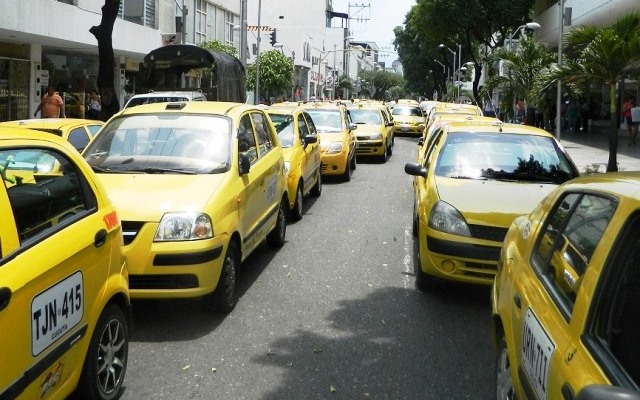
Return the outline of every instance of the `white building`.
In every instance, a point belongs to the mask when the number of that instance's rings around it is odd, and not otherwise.
[[[72,103],[87,91],[95,88],[98,71],[98,56],[97,41],[88,29],[101,23],[103,0],[1,0],[0,5],[0,121],[29,118],[35,110],[45,87],[51,85],[64,95],[67,107],[67,116],[78,116],[84,111],[82,102],[75,108]],[[148,52],[165,44],[172,39],[194,44],[215,39],[235,47],[239,47],[239,35],[233,31],[233,26],[239,23],[239,2],[235,0],[218,0],[214,1],[196,0],[121,0],[120,16],[115,23],[112,36],[114,53],[116,57],[115,86],[120,89],[119,101],[123,104],[126,93],[135,90],[135,77],[140,63]],[[176,35],[177,17],[182,18],[187,9],[184,27],[185,36]]]

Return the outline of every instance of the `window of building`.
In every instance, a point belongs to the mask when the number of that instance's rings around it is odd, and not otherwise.
[[[207,2],[204,0],[197,0],[196,3],[195,26],[195,39],[196,45],[207,41]]]
[[[127,21],[152,28],[156,28],[156,9],[155,0],[121,0],[119,8],[118,16]]]
[[[233,46],[234,44],[234,40],[235,32],[233,28],[235,24],[234,20],[234,16],[231,12],[225,11],[225,44]]]

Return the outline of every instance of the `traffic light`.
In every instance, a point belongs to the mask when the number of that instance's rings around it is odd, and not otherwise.
[[[276,29],[272,29],[274,30],[270,33],[270,43],[272,46],[277,43],[276,36]]]

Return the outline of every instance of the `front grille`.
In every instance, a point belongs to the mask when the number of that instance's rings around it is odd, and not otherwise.
[[[131,243],[137,236],[137,235],[144,225],[144,222],[132,221],[122,221],[122,227],[124,240],[124,244],[127,245]]]
[[[469,227],[472,237],[479,239],[489,240],[499,242],[503,242],[509,228],[487,226],[485,225],[474,225],[470,224]]]
[[[465,276],[472,276],[478,278],[492,280],[494,279],[497,272],[497,264],[489,264],[470,262],[465,262],[461,270]]]
[[[369,148],[377,148],[382,146],[382,143],[375,143],[363,142],[359,142],[358,147],[358,149]]]
[[[129,285],[130,289],[181,289],[198,288],[198,280],[197,276],[189,274],[170,274],[166,275],[129,275]]]

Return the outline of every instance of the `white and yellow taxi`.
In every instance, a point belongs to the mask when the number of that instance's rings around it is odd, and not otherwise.
[[[321,196],[322,188],[321,162],[317,131],[310,116],[304,109],[294,106],[289,107],[281,106],[279,107],[270,107],[267,111],[276,129],[283,151],[287,176],[288,191],[290,208],[289,213],[290,218],[296,221],[301,219],[303,215],[303,200],[305,196],[310,195],[317,197]]]
[[[358,126],[351,121],[347,108],[340,102],[311,102],[302,105],[311,117],[320,137],[321,157],[322,162],[321,173],[328,176],[339,176],[345,181],[350,181],[353,173],[357,166],[356,153],[357,140],[354,132]]]
[[[517,218],[510,227],[502,248],[497,275],[492,290],[492,324],[497,354],[495,387],[498,399],[640,399],[640,249],[640,172],[624,172],[582,176],[564,184],[546,196],[530,214]]]
[[[392,154],[394,143],[394,125],[390,114],[387,107],[383,103],[377,102],[361,102],[356,105],[349,107],[350,116],[353,123],[359,127],[356,132],[357,146],[356,152],[357,156],[372,156],[381,158],[383,161],[387,161]]]
[[[263,108],[237,103],[187,101],[141,105],[123,110],[110,119],[82,154],[95,171],[116,205],[122,220],[125,252],[130,272],[131,298],[157,298],[204,297],[215,310],[229,313],[237,303],[236,274],[240,263],[265,240],[274,248],[284,245],[289,204],[283,155],[274,127]]]
[[[121,393],[127,367],[130,323],[130,309],[127,268],[122,248],[123,239],[119,217],[105,190],[83,158],[69,143],[60,138],[27,129],[0,127],[0,209],[3,215],[0,222],[0,399],[66,398],[75,391],[78,398],[87,399],[114,399]]]
[[[469,283],[492,284],[496,272],[499,252],[507,230],[516,217],[532,210],[542,198],[560,184],[577,176],[578,170],[558,142],[546,131],[522,125],[468,121],[445,123],[431,138],[419,163],[407,163],[404,171],[414,176],[413,230],[419,243],[418,259],[414,268],[416,284],[420,289],[430,289],[439,278]]]

